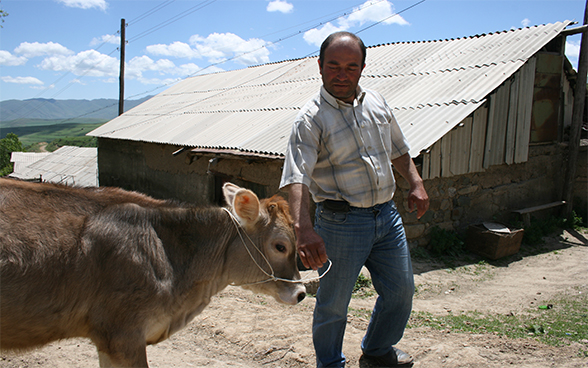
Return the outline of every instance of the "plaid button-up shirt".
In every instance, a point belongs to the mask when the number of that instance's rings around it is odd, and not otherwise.
[[[389,201],[393,196],[396,187],[391,160],[401,156],[409,151],[409,146],[391,110],[379,93],[358,87],[357,97],[351,105],[335,98],[322,87],[320,92],[302,108],[293,126],[286,154],[280,188],[296,183],[302,183],[308,186],[315,202],[321,202],[327,199],[348,201],[352,206],[364,208]]]

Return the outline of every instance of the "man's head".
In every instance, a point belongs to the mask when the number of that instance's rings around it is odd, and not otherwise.
[[[322,77],[324,87],[330,94],[339,99],[346,102],[352,102],[355,97],[357,86],[363,69],[365,65],[366,52],[366,48],[361,39],[352,33],[346,32],[337,32],[329,36],[323,43],[321,47],[319,59],[319,66]]]

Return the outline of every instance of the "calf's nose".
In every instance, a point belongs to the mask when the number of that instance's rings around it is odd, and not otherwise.
[[[300,292],[297,297],[298,303],[305,299],[306,294],[305,292]]]

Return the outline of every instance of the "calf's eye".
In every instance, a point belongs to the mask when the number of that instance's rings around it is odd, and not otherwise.
[[[285,253],[286,251],[286,247],[282,244],[279,243],[275,245],[277,251],[282,252],[280,253]]]

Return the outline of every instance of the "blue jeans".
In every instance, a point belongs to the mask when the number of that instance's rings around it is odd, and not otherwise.
[[[375,304],[370,322],[362,342],[361,347],[364,353],[376,356],[386,354],[402,337],[412,309],[412,299],[414,292],[414,282],[410,255],[401,218],[393,201],[368,208],[360,208],[352,207],[348,213],[332,212],[324,209],[321,203],[317,204],[315,220],[315,230],[325,241],[327,254],[332,263],[331,269],[321,280],[317,294],[313,323],[313,339],[317,360],[317,367],[345,367],[345,357],[342,351],[343,338],[347,321],[348,307],[353,289],[361,268],[365,265],[370,272],[373,284],[379,296]],[[326,270],[326,266],[318,270],[321,275]]]

